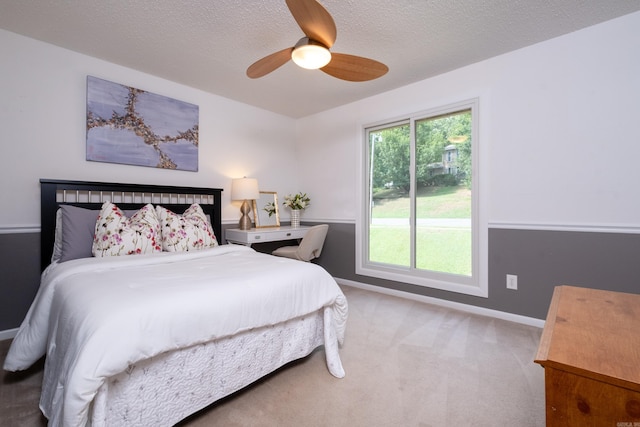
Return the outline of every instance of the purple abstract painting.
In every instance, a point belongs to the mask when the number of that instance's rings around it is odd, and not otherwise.
[[[87,133],[86,160],[94,161],[190,171],[198,171],[198,152],[199,108],[195,105],[127,86],[88,76],[87,81]]]

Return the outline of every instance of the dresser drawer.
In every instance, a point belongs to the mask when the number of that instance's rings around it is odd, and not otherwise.
[[[546,421],[546,427],[565,426],[597,427],[604,426],[640,426],[640,393],[617,385],[584,377],[573,373],[547,367],[545,369]]]

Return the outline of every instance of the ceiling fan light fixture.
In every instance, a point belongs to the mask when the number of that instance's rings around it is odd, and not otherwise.
[[[331,60],[331,52],[323,45],[305,37],[298,42],[291,54],[291,57],[294,63],[303,68],[308,69],[318,69],[327,65]]]

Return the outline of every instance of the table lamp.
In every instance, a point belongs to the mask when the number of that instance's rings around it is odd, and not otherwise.
[[[240,210],[242,214],[242,216],[239,221],[239,228],[242,230],[247,230],[251,228],[251,220],[248,215],[251,210],[248,200],[253,200],[259,198],[259,192],[257,179],[242,177],[244,178],[232,179],[231,198],[233,200],[243,200]]]

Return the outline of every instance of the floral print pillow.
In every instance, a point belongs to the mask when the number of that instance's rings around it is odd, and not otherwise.
[[[162,251],[160,240],[160,225],[153,205],[147,204],[129,218],[114,204],[108,201],[103,204],[96,224],[92,250],[92,254],[96,257],[100,257],[137,254],[146,254]]]
[[[212,228],[204,212],[199,204],[192,204],[181,216],[161,206],[156,206],[156,212],[161,225],[161,232],[162,250],[169,252],[180,252],[198,250],[218,246],[218,244]]]

